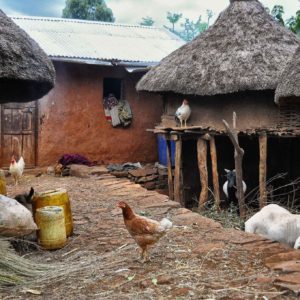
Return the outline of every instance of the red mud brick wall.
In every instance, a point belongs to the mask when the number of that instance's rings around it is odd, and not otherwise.
[[[80,64],[55,63],[57,75],[55,87],[49,94],[39,100],[38,139],[38,166],[44,166],[54,164],[64,153],[79,153],[91,160],[99,163],[122,162],[153,162],[157,160],[157,149],[156,136],[150,132],[146,132],[146,128],[154,128],[155,123],[159,123],[163,110],[162,98],[157,95],[138,94],[135,89],[135,85],[142,75],[137,73],[131,74],[122,68],[112,67],[103,67]],[[105,119],[102,100],[103,96],[103,77],[111,77],[122,78],[124,83],[124,97],[130,104],[133,114],[133,121],[129,128],[115,128]]]

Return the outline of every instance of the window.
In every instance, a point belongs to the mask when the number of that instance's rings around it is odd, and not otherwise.
[[[118,78],[104,78],[103,81],[103,98],[106,98],[111,92],[119,101],[122,97],[122,80]]]

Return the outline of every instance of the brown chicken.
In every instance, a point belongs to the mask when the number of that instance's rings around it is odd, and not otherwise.
[[[124,221],[126,227],[130,234],[139,246],[141,249],[141,258],[143,262],[149,260],[148,251],[148,246],[155,244],[172,226],[172,222],[166,218],[164,218],[159,222],[142,216],[136,215],[127,203],[120,201],[117,206],[122,209]]]

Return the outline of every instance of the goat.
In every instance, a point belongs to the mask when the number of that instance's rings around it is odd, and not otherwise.
[[[32,213],[32,198],[34,194],[34,190],[31,186],[29,193],[20,194],[15,196],[15,200],[16,200],[25,207]]]
[[[235,169],[232,170],[224,169],[226,173],[226,176],[227,180],[223,185],[223,190],[228,200],[228,204],[232,204],[230,203],[237,204],[238,202],[236,192],[237,192],[236,183],[236,173]],[[247,188],[246,184],[243,180],[242,182],[243,184],[243,190],[244,194]]]
[[[282,207],[276,204],[269,204],[263,208],[249,219],[245,223],[245,232],[258,234],[268,239],[286,244],[287,245],[296,249],[300,248],[300,215],[290,213],[289,211]]]

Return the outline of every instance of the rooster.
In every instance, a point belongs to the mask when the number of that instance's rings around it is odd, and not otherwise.
[[[117,206],[122,209],[123,216],[125,225],[128,231],[133,238],[141,249],[141,259],[143,263],[149,260],[148,253],[148,246],[155,244],[172,226],[172,222],[166,218],[163,218],[160,222],[144,217],[136,215],[127,203],[120,201]]]
[[[19,180],[22,176],[24,170],[25,164],[23,157],[21,156],[17,163],[14,154],[11,159],[11,161],[9,169],[9,173],[13,176],[15,185],[17,185],[19,181]]]
[[[186,99],[184,99],[182,104],[176,111],[175,116],[175,120],[180,122],[181,128],[184,120],[185,126],[185,127],[187,126],[186,123],[189,117],[190,117],[191,111],[188,100]]]

